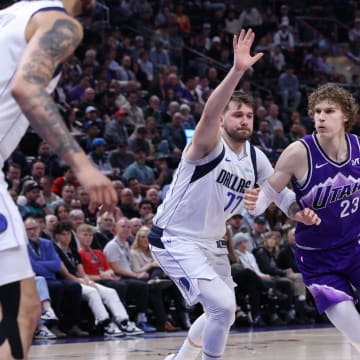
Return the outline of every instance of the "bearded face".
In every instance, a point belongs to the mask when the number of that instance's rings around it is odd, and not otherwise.
[[[253,109],[247,105],[243,104],[238,104],[234,102],[230,102],[228,108],[223,116],[222,124],[223,130],[227,137],[231,139],[235,142],[244,142],[250,138],[252,133],[253,127]]]

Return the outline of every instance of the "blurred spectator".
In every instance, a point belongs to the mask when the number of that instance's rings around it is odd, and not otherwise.
[[[142,188],[140,183],[136,177],[132,177],[128,179],[127,183],[129,188],[132,190],[135,203],[138,204],[143,200],[143,197],[142,192],[143,194]]]
[[[53,183],[52,188],[52,193],[53,191],[56,195],[61,196],[63,186],[66,184],[72,184],[75,188],[79,186],[76,176],[73,171],[70,167],[66,165],[67,166],[63,166],[62,171],[63,169],[63,175],[56,178]]]
[[[163,45],[162,41],[158,40],[156,41],[155,42],[154,47],[151,48],[149,53],[150,59],[150,60],[154,66],[154,75],[158,75],[162,66],[165,65],[170,65],[170,61],[168,53],[163,47]]]
[[[70,90],[68,97],[69,101],[70,102],[72,106],[79,106],[83,98],[85,91],[90,85],[90,81],[89,76],[85,74],[81,74],[78,82],[77,85],[73,86]]]
[[[288,60],[287,57],[288,56],[294,51],[295,43],[294,37],[292,33],[289,28],[289,22],[288,18],[284,17],[284,19],[283,17],[279,26],[279,30],[274,34],[273,40],[274,46],[280,46],[282,50],[283,52],[284,50],[286,60]]]
[[[134,152],[129,151],[128,148],[128,143],[123,141],[119,141],[116,148],[110,152],[109,159],[110,163],[114,170],[115,169],[119,169],[121,175],[122,173],[123,175],[124,170],[131,164],[135,161],[135,157],[133,153]]]
[[[123,179],[127,184],[130,178],[135,178],[139,181],[142,191],[145,191],[155,183],[155,177],[153,169],[146,164],[146,151],[144,147],[136,148],[134,153],[135,157],[135,161],[126,168],[123,175]]]
[[[77,283],[72,281],[60,279],[56,278],[56,273],[61,270],[61,262],[57,254],[51,241],[39,237],[40,230],[37,221],[31,218],[27,218],[24,222],[26,233],[29,239],[28,252],[33,269],[36,275],[42,276],[46,279],[53,307],[58,318],[59,318],[61,328],[70,336],[89,336],[87,332],[81,330],[78,325],[80,318],[81,286]]]
[[[45,166],[45,175],[49,175],[53,178],[57,177],[61,175],[61,169],[59,161],[60,161],[58,155],[51,151],[50,145],[43,141],[39,143],[37,151],[37,155],[36,160],[38,160],[43,162]]]
[[[102,214],[97,218],[97,227],[93,237],[93,241],[90,248],[102,250],[108,242],[112,239],[114,235],[113,230],[114,230],[115,222],[114,216],[110,213],[106,212]]]
[[[105,149],[106,147],[106,141],[102,138],[95,138],[92,142],[92,151],[89,152],[88,157],[91,163],[103,174],[107,176],[116,175],[115,173],[114,175],[113,169],[110,162],[108,154]]]
[[[45,163],[40,160],[36,160],[31,164],[30,176],[25,177],[25,180],[31,179],[38,183],[39,183],[41,177],[45,175]]]
[[[148,104],[145,108],[144,111],[144,118],[147,119],[149,118],[147,117],[151,117],[155,118],[157,126],[161,126],[163,122],[162,117],[160,110],[160,98],[155,95],[151,95],[149,99]]]
[[[184,118],[180,112],[175,112],[172,116],[171,123],[164,126],[162,130],[162,138],[167,140],[169,148],[171,153],[179,157],[185,147],[186,143],[186,138],[185,133],[183,128],[183,124]]]
[[[227,225],[227,229],[229,232],[231,237],[235,237],[233,236],[242,230],[241,229],[243,225],[243,217],[242,215],[238,213],[239,214],[235,214],[228,220]]]
[[[50,204],[51,208],[55,208],[60,204],[66,204],[71,210],[72,202],[76,197],[76,189],[74,185],[70,183],[66,183],[62,188],[61,192],[61,196],[60,200],[58,200]]]
[[[301,93],[299,90],[299,81],[297,76],[294,72],[294,67],[288,64],[285,68],[285,72],[281,73],[278,79],[278,85],[279,93],[282,99],[282,106],[284,110],[296,111],[300,103],[301,99]]]
[[[239,20],[239,29],[252,27],[250,28],[253,28],[262,25],[263,22],[262,17],[259,11],[256,7],[251,6],[251,2],[249,0],[245,5],[244,10],[240,13]]]
[[[136,203],[134,197],[132,190],[129,188],[124,188],[121,192],[120,200],[120,204],[119,207],[125,217],[129,218],[128,219],[139,216],[138,212],[138,208]]]
[[[183,3],[177,3],[175,7],[175,18],[176,22],[179,26],[180,31],[184,33],[190,33],[191,29],[191,24],[189,16],[185,13],[184,12],[185,8]]]
[[[58,221],[63,221],[68,220],[70,211],[71,210],[70,206],[66,204],[60,203],[54,209],[54,215],[57,217]]]
[[[60,200],[60,197],[51,191],[52,188],[53,180],[50,176],[45,175],[40,178],[40,179],[39,183],[42,188],[42,195],[46,204],[52,211],[55,210],[51,207],[51,203]]]
[[[83,150],[87,153],[92,150],[91,149],[92,145],[92,141],[97,137],[99,136],[101,128],[98,122],[88,120],[90,121],[85,122],[83,127],[85,134],[80,138],[79,143]]]
[[[353,25],[348,34],[348,36],[350,44],[350,48],[355,55],[358,56],[360,55],[360,18],[355,18]]]
[[[137,150],[141,149],[145,152],[146,158],[146,160],[152,160],[152,155],[153,149],[151,148],[151,144],[149,140],[147,138],[147,130],[145,126],[141,125],[134,130],[134,131],[128,139],[129,149],[131,151],[135,154]]]
[[[227,13],[225,17],[225,31],[230,34],[229,35],[233,36],[234,34],[238,34],[241,28],[240,26],[240,22],[239,15],[235,8],[235,7],[230,5],[227,11]]]
[[[132,128],[133,129],[140,126],[144,126],[145,125],[144,116],[142,109],[138,105],[138,95],[136,91],[130,91],[127,98],[128,100],[128,105],[126,105],[125,110],[127,110],[128,114],[127,122],[129,123]]]

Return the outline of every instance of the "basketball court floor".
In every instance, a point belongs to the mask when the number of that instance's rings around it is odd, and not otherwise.
[[[311,327],[277,328],[251,331],[247,329],[235,330],[231,332],[223,360],[356,360],[360,360],[360,354],[355,351],[347,340],[334,328],[320,325]],[[79,360],[163,360],[166,355],[175,351],[185,338],[186,332],[176,333],[157,333],[140,337],[129,337],[121,339],[112,339],[94,338],[58,340],[36,341],[31,349],[29,359],[40,360],[74,359]]]

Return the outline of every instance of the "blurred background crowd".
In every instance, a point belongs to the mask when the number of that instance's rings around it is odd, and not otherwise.
[[[358,1],[320,0],[285,1],[269,0],[248,1],[98,0],[94,18],[84,18],[85,38],[78,50],[62,67],[61,79],[53,96],[69,129],[97,168],[112,179],[118,194],[118,205],[114,213],[99,215],[88,210],[89,199],[87,193],[78,184],[75,173],[30,128],[19,146],[6,163],[5,171],[10,192],[24,219],[29,239],[29,250],[36,274],[46,280],[50,294],[45,301],[54,304],[54,314],[44,313],[37,334],[41,337],[73,335],[82,336],[98,331],[110,336],[157,331],[175,331],[181,328],[186,329],[201,311],[198,307],[188,309],[175,288],[152,260],[147,241],[147,234],[157,208],[163,199],[185,146],[190,140],[206,100],[232,65],[232,36],[243,28],[252,28],[256,35],[254,51],[266,54],[241,80],[237,89],[251,94],[255,103],[252,143],[262,149],[274,164],[286,145],[313,131],[313,124],[307,113],[307,95],[324,82],[336,83],[348,89],[360,101],[360,5]],[[263,215],[254,219],[246,213],[234,215],[228,222],[227,238],[238,302],[236,326],[258,326],[327,321],[315,313],[312,301],[304,286],[293,258],[294,223],[287,219],[273,203]],[[96,282],[113,289],[112,300],[99,292],[110,313],[93,306],[83,290],[73,289],[72,304],[66,304],[65,285],[54,285],[54,280],[94,287]],[[64,264],[70,256],[67,273],[59,262],[49,271],[36,266],[37,261],[48,261],[47,256]],[[56,251],[38,253],[41,238],[55,244]],[[111,311],[114,301],[124,304],[124,312],[120,314]],[[82,309],[80,319],[73,316],[76,296]],[[360,113],[352,132],[360,135]],[[64,288],[59,296],[59,286]]]

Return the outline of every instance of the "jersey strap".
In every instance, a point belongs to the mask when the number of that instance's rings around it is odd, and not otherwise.
[[[254,170],[255,182],[254,181],[255,187],[257,184],[258,177],[257,162],[256,153],[254,145],[250,143],[250,153],[251,159],[253,166]]]
[[[214,169],[223,159],[225,155],[225,146],[223,146],[223,150],[222,151],[216,158],[209,162],[205,164],[197,166],[196,167],[191,179],[190,183],[194,182],[199,179],[206,175]]]

